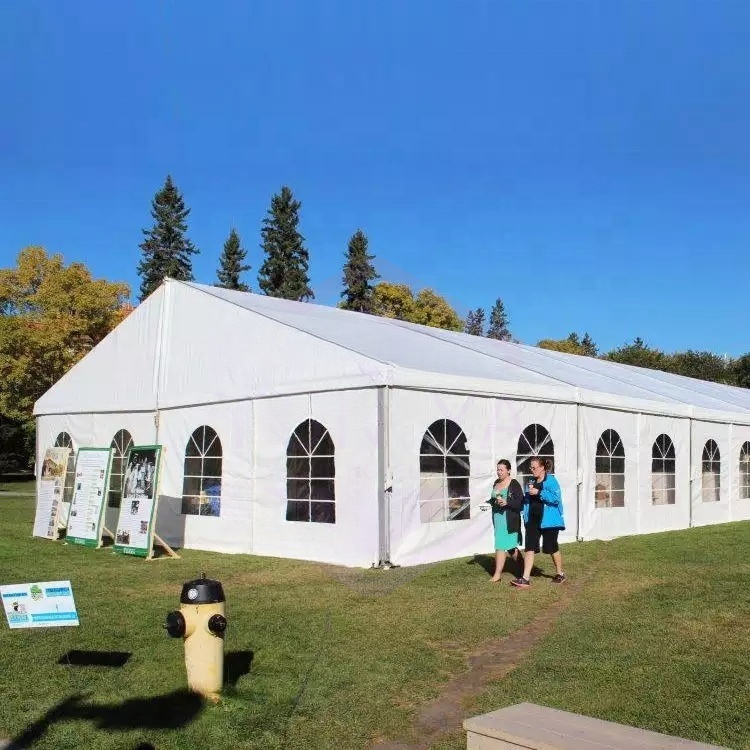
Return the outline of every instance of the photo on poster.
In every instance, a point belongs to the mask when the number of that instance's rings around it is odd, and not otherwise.
[[[67,450],[63,458],[63,451],[55,452],[49,450],[44,458],[42,467],[41,478],[44,481],[49,481],[60,480],[65,474],[67,467]]]
[[[130,450],[123,478],[123,497],[130,499],[145,498],[153,501],[154,493],[154,482],[157,465],[159,449],[154,447],[136,448]]]

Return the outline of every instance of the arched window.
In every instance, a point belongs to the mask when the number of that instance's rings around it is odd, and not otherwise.
[[[335,523],[335,450],[333,441],[327,429],[317,421],[309,419],[297,426],[289,441],[287,449],[287,499],[286,520],[291,521],[326,523]]]
[[[121,500],[123,484],[123,477],[125,469],[125,462],[128,450],[133,446],[133,438],[126,429],[122,429],[117,432],[112,441],[110,446],[113,451],[108,500],[108,506],[112,508],[119,508]]]
[[[746,441],[741,447],[739,459],[739,499],[750,499],[750,442]]]
[[[423,437],[420,449],[420,516],[422,523],[457,520],[465,520],[470,518],[470,498],[469,494],[470,460],[466,436],[462,429],[453,421],[446,419],[440,419],[430,425]]]
[[[705,444],[702,455],[702,502],[720,502],[720,452],[717,444],[714,440],[710,439]]]
[[[74,443],[70,435],[66,432],[60,432],[55,440],[54,447],[62,447],[70,449],[66,470],[65,481],[63,495],[63,502],[71,503],[75,485],[75,469],[76,455]]]
[[[519,438],[516,458],[517,480],[525,487],[527,480],[531,477],[530,464],[532,458],[539,457],[550,461],[550,473],[554,472],[554,444],[550,435],[546,428],[538,424],[533,424],[526,427]]]
[[[606,429],[598,440],[595,462],[596,475],[595,480],[595,508],[625,507],[625,453],[623,444],[617,432],[611,429]]]
[[[676,470],[676,460],[674,446],[669,436],[665,434],[660,434],[652,446],[652,505],[675,504]]]
[[[185,452],[182,513],[187,515],[220,516],[222,476],[222,446],[216,431],[209,426],[204,425],[195,430],[188,441]]]

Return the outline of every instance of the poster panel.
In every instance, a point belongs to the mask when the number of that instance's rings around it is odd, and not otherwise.
[[[79,626],[79,621],[70,580],[49,582],[14,584],[0,586],[0,595],[10,629],[70,626]]]
[[[70,451],[69,447],[51,447],[46,450],[42,466],[40,479],[37,483],[37,496],[35,520],[32,535],[49,539],[58,539],[58,523],[63,500],[67,466]]]
[[[159,469],[162,446],[155,446],[134,446],[128,451],[123,479],[122,497],[115,538],[114,551],[125,554],[148,557],[152,551]]]
[[[108,491],[112,452],[111,448],[89,448],[81,447],[78,452],[75,468],[75,482],[71,504],[66,538],[69,542],[87,546],[98,547],[100,543],[104,509]]]

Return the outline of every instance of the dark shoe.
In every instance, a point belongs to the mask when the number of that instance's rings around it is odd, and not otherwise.
[[[553,583],[561,584],[566,582],[567,580],[566,576],[563,572],[562,574],[557,574],[552,580]]]
[[[530,580],[520,577],[511,581],[511,585],[517,588],[530,588]]]

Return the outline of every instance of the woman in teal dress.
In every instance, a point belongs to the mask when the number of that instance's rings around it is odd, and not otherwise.
[[[501,459],[497,465],[497,478],[494,484],[489,502],[492,508],[492,517],[494,529],[495,547],[495,571],[491,581],[496,582],[500,581],[505,562],[510,553],[516,561],[519,553],[518,547],[521,543],[521,515],[524,499],[524,494],[520,484],[510,476],[511,466],[509,460]]]

